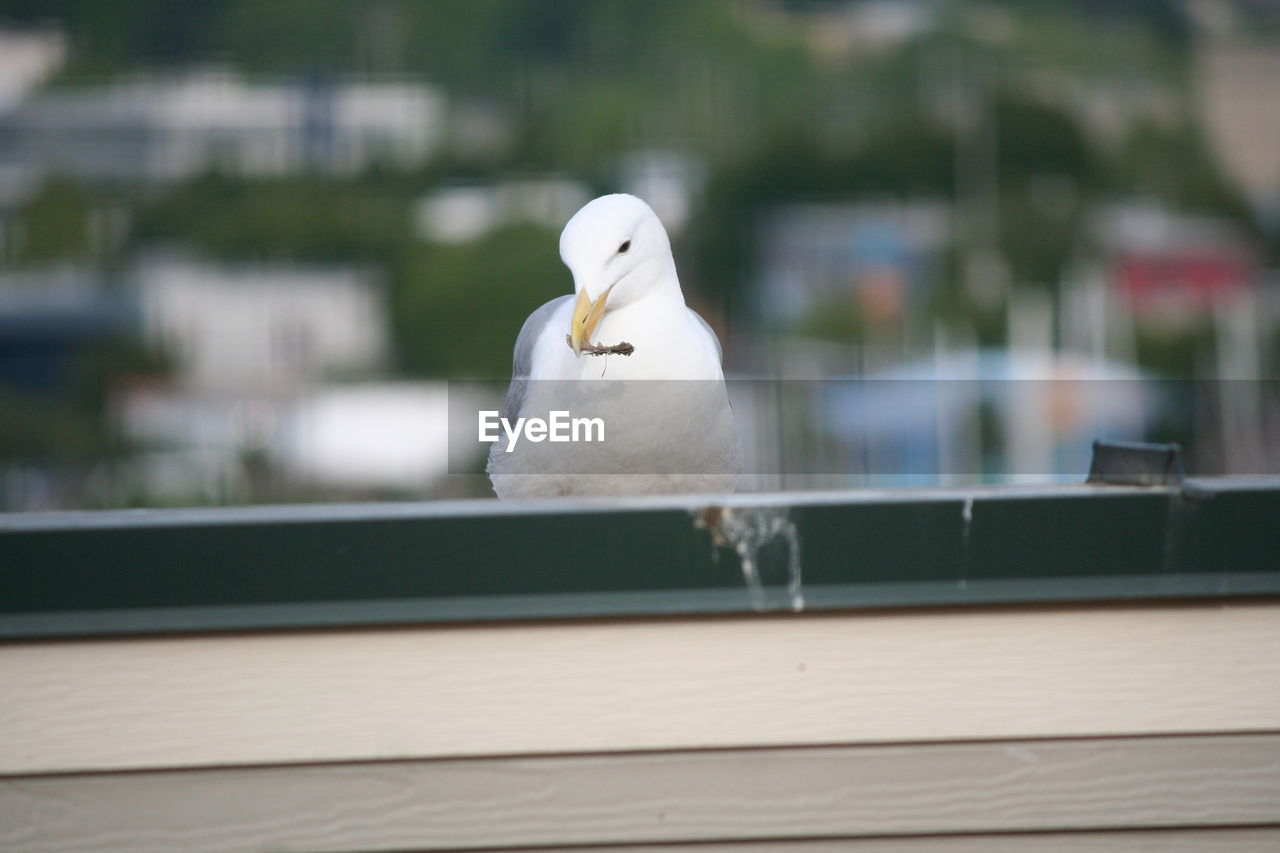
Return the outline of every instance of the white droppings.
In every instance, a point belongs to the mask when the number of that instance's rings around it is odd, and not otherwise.
[[[766,596],[760,576],[758,559],[761,548],[781,537],[786,541],[788,548],[788,594],[792,611],[802,611],[805,605],[802,588],[800,545],[797,530],[786,509],[773,507],[750,508],[712,507],[699,513],[699,523],[711,532],[714,546],[730,546],[739,556],[740,566],[753,609],[760,611],[766,610]]]
[[[974,504],[974,499],[973,495],[968,495],[963,502],[961,514],[963,523],[962,534],[961,575],[959,585],[962,589],[967,587],[967,576],[969,571],[970,557],[970,543]]]

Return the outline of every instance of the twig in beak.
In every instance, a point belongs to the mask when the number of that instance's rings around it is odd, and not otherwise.
[[[581,345],[582,353],[595,356],[611,354],[626,356],[632,355],[635,350],[634,346],[626,342],[608,346],[597,344],[592,344],[585,340]],[[570,348],[574,348],[571,335],[566,335],[566,341]]]

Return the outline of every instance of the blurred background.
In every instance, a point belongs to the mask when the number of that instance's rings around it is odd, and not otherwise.
[[[649,200],[671,233],[687,298],[721,334],[759,489],[1081,479],[1092,437],[1182,441],[1192,474],[1280,474],[1280,4],[1271,0],[952,2],[945,0],[272,0],[82,0],[0,0],[0,509],[18,510],[488,495],[485,478],[449,470],[446,408],[465,380],[506,379],[515,335],[529,311],[573,286],[556,253],[559,230],[582,203],[603,192],[629,191]]]

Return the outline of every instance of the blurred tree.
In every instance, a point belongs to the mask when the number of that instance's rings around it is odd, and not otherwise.
[[[1135,325],[1135,351],[1136,361],[1145,367],[1157,370],[1165,376],[1187,378],[1202,375],[1206,364],[1211,363],[1214,346],[1214,331],[1211,320],[1200,319],[1188,328],[1175,327],[1165,323],[1144,322],[1140,319]]]
[[[792,331],[802,337],[846,343],[861,340],[867,335],[868,327],[866,320],[856,300],[849,298],[825,300],[814,306],[804,317],[800,319]]]
[[[1037,200],[1035,190],[1025,188],[1020,191],[1005,191],[1000,198],[1000,247],[1016,285],[1033,284],[1056,289],[1072,253],[1076,250],[1080,223],[1080,205],[1074,194],[1068,194],[1064,208],[1049,207]]]
[[[64,464],[89,461],[103,455],[102,419],[94,412],[86,412],[64,398],[20,395],[0,385],[0,410],[6,414],[0,421],[0,464],[9,465],[21,462],[40,464],[56,461]]]
[[[997,99],[994,109],[998,163],[999,245],[1016,283],[1056,287],[1071,254],[1076,248],[1082,205],[1100,189],[1100,165],[1077,121],[1067,111],[1023,98],[1005,95]]]
[[[221,257],[286,259],[310,261],[353,260],[381,261],[410,237],[412,186],[397,187],[364,180],[318,180],[304,177],[263,180],[244,180],[211,174],[182,185],[140,210],[133,239],[139,245],[159,241],[182,241]]]
[[[59,22],[67,31],[71,41],[70,69],[73,73],[106,74],[141,65],[173,64],[199,57],[208,58],[220,48],[215,37],[218,22],[225,9],[225,2],[187,2],[183,0],[117,0],[111,3],[84,2],[80,0],[0,0],[0,18],[22,23]]]
[[[1102,27],[1121,25],[1129,25],[1149,33],[1175,47],[1184,47],[1190,43],[1193,33],[1187,4],[1164,2],[1160,0],[1118,3],[1113,0],[1072,0],[1075,7]],[[1018,0],[1023,4],[1032,5],[1037,0]]]
[[[356,67],[356,41],[360,30],[360,4],[349,0],[272,0],[268,2],[244,2],[219,2],[190,4],[216,10],[209,43],[203,46],[205,51],[222,55],[252,71],[307,73],[319,71],[346,72]]]
[[[1076,120],[1063,109],[1023,98],[1003,94],[995,102],[996,134],[1000,182],[1003,186],[1011,183],[1022,184],[1038,176],[1067,176],[1080,186],[1096,185],[1098,169],[1086,138]]]
[[[23,206],[16,217],[17,231],[20,235],[11,260],[16,264],[39,264],[70,260],[83,260],[89,255],[91,248],[90,221],[93,205],[91,196],[76,182],[62,178],[54,178],[45,182],[38,193]]]
[[[132,339],[115,337],[92,342],[75,352],[70,363],[68,381],[52,390],[41,393],[20,393],[0,382],[0,459],[0,463],[21,461],[41,465],[86,463],[118,455],[128,448],[111,419],[110,394],[121,378],[127,376],[161,376],[168,371],[167,359]]]
[[[1158,126],[1145,122],[1134,127],[1112,163],[1109,178],[1116,191],[1162,199],[1173,206],[1203,213],[1215,213],[1247,222],[1251,221],[1247,206],[1217,166],[1198,127],[1186,121],[1170,126]]]
[[[501,228],[473,242],[460,245],[420,245],[402,257],[397,274],[393,320],[402,364],[412,373],[439,377],[504,378],[510,375],[512,353],[517,334],[528,315],[547,300],[572,291],[572,280],[558,258],[556,232],[539,227],[519,225]]]

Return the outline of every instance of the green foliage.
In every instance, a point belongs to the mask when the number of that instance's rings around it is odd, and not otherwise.
[[[380,5],[376,3],[359,4],[348,0],[272,0],[268,2],[222,2],[195,4],[209,8],[212,27],[204,47],[207,52],[224,53],[233,61],[253,71],[270,72],[294,72],[346,71],[356,67],[356,44],[361,32],[361,12]]]
[[[316,261],[381,258],[410,237],[409,194],[402,189],[392,190],[378,184],[359,180],[344,181],[292,178],[252,181],[210,175],[185,184],[140,211],[134,237],[140,243],[181,239],[215,255],[236,258],[269,258]]]
[[[1070,227],[1054,227],[1059,224],[1048,220],[1023,197],[1011,197],[1002,206],[1002,227],[1000,245],[1014,279],[1019,284],[1056,285],[1074,244],[1074,235]]]
[[[1000,183],[1021,183],[1037,176],[1048,175],[1068,176],[1083,185],[1093,184],[1098,171],[1092,152],[1077,122],[1064,110],[1030,100],[1001,97],[995,103],[996,127],[996,140]]]
[[[43,463],[87,462],[111,457],[125,450],[125,444],[114,430],[109,413],[109,394],[123,376],[161,375],[168,369],[164,359],[143,349],[138,342],[127,339],[108,339],[87,347],[72,356],[68,383],[56,392],[39,394],[19,393],[0,384],[0,461],[28,460]]]
[[[18,265],[47,263],[85,258],[91,252],[90,221],[93,201],[80,185],[65,179],[53,179],[45,183],[39,192],[21,209],[16,218],[17,229],[21,237],[13,261]]]
[[[1138,363],[1166,376],[1181,378],[1194,377],[1199,373],[1206,355],[1213,352],[1214,336],[1212,325],[1209,321],[1201,321],[1188,328],[1174,328],[1166,325],[1138,322],[1135,327],[1135,355]]]
[[[803,337],[844,343],[861,340],[867,335],[867,325],[857,302],[850,296],[843,298],[827,300],[816,306],[797,325],[794,331]]]
[[[0,385],[0,410],[5,414],[0,420],[0,462],[62,460],[86,460],[94,458],[101,450],[101,421],[94,413],[85,411],[64,398],[33,397],[17,394]]]
[[[71,380],[66,390],[68,400],[83,411],[97,413],[97,417],[106,418],[111,394],[121,380],[128,378],[153,380],[163,378],[171,371],[171,363],[167,355],[135,338],[118,336],[98,341],[82,350],[74,363]]]
[[[1033,53],[1048,65],[1068,69],[1076,75],[1124,73],[1139,69],[1172,78],[1180,74],[1180,55],[1185,53],[1191,37],[1191,26],[1184,4],[1155,0],[1120,2],[1113,0],[1005,0],[1004,7],[1015,19],[1014,46],[1020,50]]]
[[[571,277],[558,258],[555,232],[534,226],[504,227],[473,243],[447,246],[422,245],[407,254],[397,277],[394,317],[401,358],[407,369],[425,375],[474,378],[504,378],[510,375],[513,344],[525,318],[545,301],[572,291]]]
[[[1202,213],[1218,213],[1246,222],[1250,219],[1243,201],[1219,170],[1198,128],[1184,122],[1171,127],[1161,127],[1145,124],[1134,128],[1114,162],[1109,176],[1112,184],[1129,192],[1163,199],[1174,206]]]

